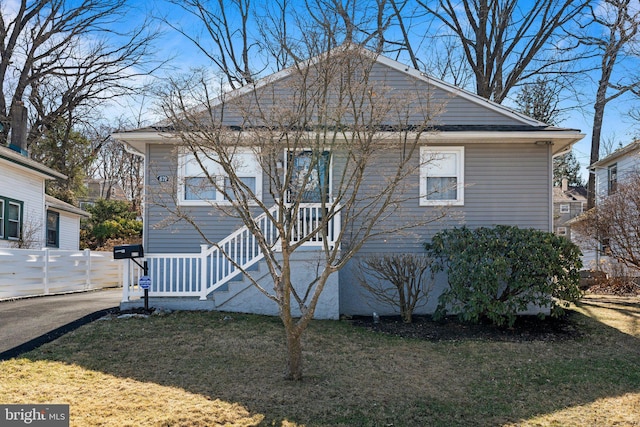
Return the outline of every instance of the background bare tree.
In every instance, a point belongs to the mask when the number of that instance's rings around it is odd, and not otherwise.
[[[277,303],[286,334],[288,352],[287,378],[299,380],[302,376],[302,335],[313,316],[321,294],[330,276],[341,269],[367,241],[424,225],[445,216],[445,211],[425,211],[424,217],[403,218],[399,206],[408,199],[418,197],[417,188],[404,178],[413,174],[420,165],[417,153],[422,136],[442,107],[430,101],[425,90],[396,91],[369,77],[375,59],[370,52],[348,45],[292,68],[286,78],[274,83],[277,87],[257,88],[248,96],[223,96],[214,103],[208,96],[213,91],[193,81],[175,86],[165,97],[165,110],[185,151],[202,170],[207,185],[233,203],[212,206],[212,210],[239,218],[258,242],[271,276],[273,287],[262,287],[251,271],[242,271],[265,296]],[[292,283],[293,259],[302,246],[314,239],[321,243],[315,274],[304,283]],[[209,244],[215,245],[192,216],[192,211],[177,204],[175,188],[167,188],[153,196],[153,202],[167,209],[172,220],[183,220],[194,226]],[[258,160],[265,182],[259,190],[242,178],[239,156],[249,149]],[[265,215],[274,226],[277,244],[254,220],[258,214]],[[321,206],[311,222],[304,212],[304,205],[312,200]],[[333,221],[342,223],[339,233],[330,237]],[[229,126],[224,117],[235,117],[241,122]],[[214,165],[223,172],[213,174],[207,165]],[[333,168],[332,187],[328,186],[330,169]],[[268,189],[269,194],[260,195],[262,188]],[[404,221],[388,221],[394,216]],[[380,132],[388,128],[394,132]]]
[[[104,183],[105,189],[104,194],[109,196],[111,188],[119,187],[132,204],[132,209],[140,215],[142,205],[144,165],[143,157],[126,150],[126,148],[122,143],[111,138],[111,134],[120,130],[131,127],[123,123],[114,125],[103,124],[93,128],[90,137],[93,146],[99,147],[87,171],[86,177],[98,179]]]
[[[119,31],[125,27],[124,20],[130,11],[126,0],[83,0],[79,2],[64,0],[22,0],[15,3],[3,3],[0,18],[0,123],[2,127],[0,134],[0,143],[6,144],[11,127],[10,115],[20,105],[25,105],[29,111],[30,125],[27,144],[35,143],[40,135],[56,123],[67,122],[69,131],[88,118],[88,114],[92,109],[110,99],[136,90],[136,84],[130,79],[149,72],[158,64],[153,61],[150,46],[156,34],[150,30],[151,26],[146,22],[141,22],[139,27],[130,31]]]
[[[595,8],[589,5],[590,18],[584,32],[576,35],[579,43],[588,49],[588,56],[599,59],[599,75],[593,108],[594,112],[591,141],[590,165],[599,160],[600,156],[601,135],[606,105],[628,92],[640,92],[640,76],[637,65],[640,58],[640,9],[637,1],[629,0],[605,0]],[[587,207],[592,208],[595,203],[595,175],[590,173],[588,183],[588,196]]]
[[[596,206],[581,217],[579,221],[572,225],[572,230],[578,232],[580,236],[594,247],[599,247],[606,242],[609,256],[628,267],[640,271],[640,230],[638,226],[640,222],[640,183],[640,174],[636,171],[628,174],[618,182],[617,188],[615,193],[598,202]]]
[[[443,0],[432,2],[417,0],[418,4],[441,23],[442,29],[430,28],[444,37],[453,37],[464,53],[466,64],[474,76],[476,94],[502,104],[511,90],[520,83],[540,74],[550,73],[560,64],[567,64],[572,60],[567,55],[560,57],[555,52],[556,44],[562,34],[563,28],[573,21],[589,3],[589,1],[561,0],[538,0],[525,2],[517,0],[483,0],[475,1],[465,0],[458,2]]]

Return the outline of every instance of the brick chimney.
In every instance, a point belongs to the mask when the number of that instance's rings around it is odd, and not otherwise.
[[[26,156],[28,156],[26,147],[27,141],[27,109],[22,102],[18,101],[13,107],[11,113],[11,138],[9,148]]]

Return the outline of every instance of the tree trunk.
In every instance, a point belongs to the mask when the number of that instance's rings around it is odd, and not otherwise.
[[[601,82],[594,108],[595,109],[593,126],[592,131],[592,135],[590,159],[590,165],[591,165],[599,160],[600,142],[603,119],[606,102],[605,96],[606,86],[602,87],[602,82]],[[589,171],[589,176],[587,190],[587,209],[592,209],[595,205],[595,171]]]
[[[284,377],[289,380],[298,381],[302,380],[302,351],[301,334],[296,329],[298,328],[290,328],[285,324],[285,329],[287,344],[287,370]]]

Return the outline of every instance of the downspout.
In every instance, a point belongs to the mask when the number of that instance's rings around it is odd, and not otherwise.
[[[547,170],[548,181],[552,185],[547,187],[548,189],[548,198],[549,202],[548,217],[548,231],[552,233],[554,232],[553,215],[553,165],[552,142],[547,147],[547,162],[548,172]]]

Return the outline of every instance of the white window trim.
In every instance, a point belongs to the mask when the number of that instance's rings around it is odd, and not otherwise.
[[[186,176],[187,158],[191,153],[183,149],[178,156],[178,183],[177,188],[178,200],[178,204],[182,206],[209,206],[213,205],[230,206],[234,203],[229,200],[210,200],[206,199],[194,200],[187,200],[185,192],[185,179],[191,177],[206,177],[204,171],[198,176]],[[238,148],[236,152],[239,154],[253,154],[255,157],[255,164],[256,168],[254,177],[256,181],[256,188],[255,195],[258,200],[262,200],[263,178],[263,173],[258,158],[259,152],[254,149],[248,148]],[[215,175],[218,182],[218,186],[223,187],[226,175]],[[216,189],[216,195],[220,194]]]
[[[420,148],[420,175],[419,180],[420,202],[420,206],[464,206],[464,167],[465,163],[464,158],[464,146],[424,146]],[[428,155],[430,159],[436,154],[455,154],[457,161],[456,167],[457,173],[457,200],[427,200],[427,181],[429,162]]]
[[[19,202],[8,200],[8,206],[16,206],[18,209],[18,220],[11,219],[8,214],[6,220],[6,226],[8,229],[8,224],[12,223],[17,225],[18,236],[11,236],[7,233],[6,237],[8,240],[12,240],[16,241],[20,240],[22,233],[22,219],[23,211],[22,213],[23,204]]]
[[[560,205],[559,209],[560,213],[570,213],[570,205],[568,204],[560,204]]]

